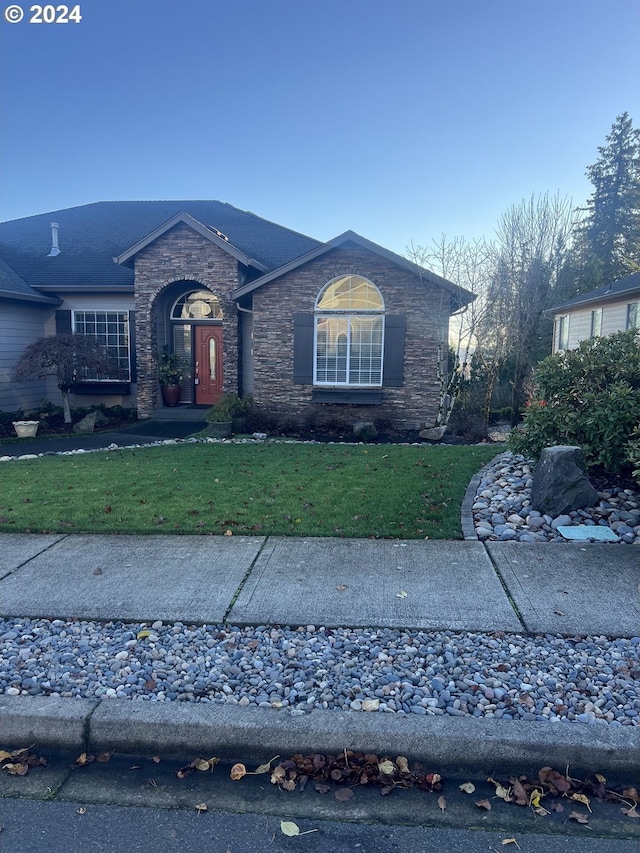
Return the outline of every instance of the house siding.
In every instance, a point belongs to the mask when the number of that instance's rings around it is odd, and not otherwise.
[[[135,258],[135,287],[138,387],[138,415],[147,418],[159,404],[160,394],[157,378],[157,358],[159,349],[168,341],[167,306],[157,299],[172,285],[181,281],[192,281],[218,296],[223,313],[224,356],[223,361],[223,391],[238,392],[238,331],[236,306],[230,295],[239,285],[238,262],[229,254],[181,222],[142,251]]]
[[[19,357],[27,346],[44,336],[46,323],[49,316],[53,317],[54,311],[52,307],[38,305],[37,303],[2,300],[0,315],[0,408],[4,411],[14,412],[21,409],[26,413],[30,413],[38,409],[47,396],[47,384],[45,380],[35,380],[16,383],[12,382],[13,371]]]
[[[591,337],[591,319],[592,311],[596,308],[602,308],[602,323],[601,336],[606,337],[616,332],[626,330],[627,307],[630,303],[640,300],[640,294],[628,293],[622,299],[606,302],[596,302],[572,310],[567,309],[554,315],[554,353],[559,352],[559,319],[563,316],[569,316],[569,336],[568,349],[574,349],[578,347],[581,341]]]
[[[353,407],[354,419],[389,420],[398,428],[414,429],[425,423],[433,423],[437,412],[440,390],[437,376],[438,340],[447,341],[450,298],[448,293],[374,254],[363,249],[345,247],[327,253],[263,286],[253,293],[253,326],[254,398],[256,406],[299,420],[323,409],[345,410],[341,405],[311,402],[313,385],[294,383],[293,317],[298,312],[313,313],[318,293],[332,279],[343,274],[359,274],[372,281],[382,293],[387,314],[406,317],[406,328],[403,384],[398,387],[382,387],[382,404]]]

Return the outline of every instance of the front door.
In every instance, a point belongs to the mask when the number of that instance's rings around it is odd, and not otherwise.
[[[221,326],[196,326],[194,328],[195,334],[194,361],[195,403],[199,405],[213,405],[222,393],[223,372],[222,368],[223,344],[223,330]]]

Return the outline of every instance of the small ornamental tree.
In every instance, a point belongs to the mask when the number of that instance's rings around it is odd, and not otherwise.
[[[69,400],[69,392],[72,384],[84,378],[84,371],[89,370],[108,377],[110,370],[110,360],[105,349],[92,337],[81,335],[56,335],[38,339],[24,350],[14,369],[13,381],[21,381],[53,375],[62,394],[65,423],[72,423]]]
[[[525,411],[523,429],[512,433],[509,440],[512,451],[537,458],[545,447],[556,445],[577,445],[583,449],[589,467],[601,467],[610,472],[616,472],[631,461],[630,452],[633,432],[640,424],[640,333],[633,329],[603,338],[592,338],[581,342],[579,348],[548,357],[539,364],[535,372],[535,392]]]

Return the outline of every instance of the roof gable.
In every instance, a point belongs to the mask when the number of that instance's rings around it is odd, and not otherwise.
[[[363,237],[352,231],[347,231],[326,243],[319,245],[303,255],[247,284],[235,291],[232,295],[233,299],[238,299],[289,272],[335,249],[350,244],[358,246],[374,253],[415,275],[421,280],[437,285],[451,293],[455,312],[471,302],[476,298],[475,294],[453,283],[393,252]]]
[[[268,267],[243,253],[229,242],[229,238],[220,231],[212,226],[208,227],[184,211],[180,211],[113,259],[116,264],[132,266],[135,256],[141,251],[150,245],[177,225],[183,223],[246,266],[252,266],[262,272],[266,272]]]

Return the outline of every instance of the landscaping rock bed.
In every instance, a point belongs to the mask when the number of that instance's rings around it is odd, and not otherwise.
[[[483,541],[504,541],[535,542],[566,541],[557,528],[564,526],[605,526],[612,530],[620,543],[640,545],[640,494],[631,488],[622,488],[615,485],[606,487],[597,479],[597,505],[554,517],[533,510],[531,506],[531,488],[533,480],[534,463],[519,455],[503,453],[481,471],[472,511],[476,536]]]
[[[304,627],[203,625],[48,620],[23,618],[0,620],[0,694],[132,700],[150,702],[203,702],[277,709],[301,716],[315,708],[340,711],[391,713],[397,715],[450,716],[636,727],[640,722],[640,698],[638,687],[640,638],[532,636],[444,631],[425,632],[390,629],[331,629],[313,626]]]

